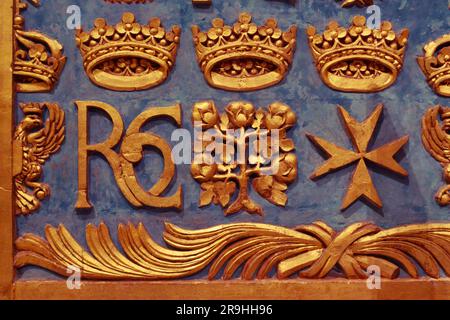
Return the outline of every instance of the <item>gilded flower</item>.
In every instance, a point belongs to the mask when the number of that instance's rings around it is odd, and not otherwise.
[[[226,108],[226,112],[230,121],[234,126],[236,128],[242,128],[251,125],[254,120],[255,110],[252,104],[247,102],[231,102]]]
[[[284,192],[288,189],[286,185],[277,181],[273,176],[263,176],[253,179],[253,185],[254,189],[264,198],[275,205],[284,206],[287,204],[288,198]]]
[[[165,34],[165,29],[162,27],[161,22],[159,18],[153,18],[149,20],[148,27],[144,26],[142,30],[142,33],[147,36],[152,36],[157,39],[161,39],[164,38]]]
[[[214,159],[210,155],[203,153],[205,154],[199,154],[195,157],[192,165],[191,166],[191,172],[193,177],[198,181],[202,182],[209,181],[217,172],[217,164],[214,163]]]
[[[297,177],[298,168],[297,170],[298,163],[296,155],[293,153],[290,153],[281,155],[277,162],[278,166],[278,171],[275,175],[275,177],[278,181],[286,183],[292,183]]]
[[[224,22],[221,18],[217,18],[212,21],[212,26],[213,26],[208,32],[208,38],[212,40],[216,40],[220,37],[222,36],[224,37],[228,37],[232,35],[232,30],[230,26],[225,26]]]
[[[227,206],[231,199],[231,197],[234,193],[236,189],[236,184],[232,181],[219,181],[215,182],[211,182],[203,183],[201,187],[203,191],[201,195],[200,204],[200,208],[210,204],[212,202],[217,205],[219,204],[223,207]]]
[[[39,60],[42,62],[46,61],[48,59],[48,55],[45,48],[42,44],[36,43],[34,43],[29,50],[29,54],[30,58]]]
[[[175,26],[172,26],[172,31],[167,33],[166,35],[166,39],[172,42],[178,43],[180,42],[181,28],[181,27],[177,25],[173,25]],[[171,38],[172,40],[170,40]],[[173,39],[172,38],[173,36]]]
[[[346,37],[347,35],[347,30],[343,27],[341,27],[336,21],[332,21],[328,24],[327,28],[324,33],[324,37],[326,41],[332,41],[335,39],[341,39]]]
[[[353,20],[353,24],[350,28],[348,32],[352,37],[365,36],[369,36],[372,34],[372,30],[366,26],[366,18],[363,16],[355,16]]]
[[[87,43],[90,39],[90,35],[87,33],[80,30],[77,30],[76,35],[76,43],[79,48],[82,44],[87,44]]]
[[[98,40],[103,37],[110,37],[115,34],[115,29],[111,26],[107,25],[106,20],[102,18],[98,18],[94,21],[94,26],[96,27],[92,30],[90,35],[93,39]]]
[[[445,47],[439,52],[438,57],[437,57],[440,64],[443,64],[450,63],[450,45],[449,47]]]
[[[268,112],[264,120],[265,125],[267,129],[271,130],[276,129],[286,129],[291,127],[295,124],[297,119],[295,114],[290,107],[285,104],[278,102],[270,104]]]
[[[129,33],[135,35],[139,34],[141,31],[141,26],[138,22],[137,24],[136,22],[134,14],[133,14],[129,12],[125,12],[122,17],[122,21],[116,25],[116,29],[118,33],[123,34],[127,34]]]
[[[199,102],[195,104],[193,109],[192,116],[192,120],[194,123],[198,122],[202,122],[202,129],[208,129],[214,127],[218,123],[220,119],[219,114],[217,110],[213,101],[205,101],[203,102]]]
[[[280,39],[283,33],[281,29],[279,27],[278,29],[277,20],[273,18],[269,18],[266,22],[265,25],[258,28],[258,33],[263,37],[269,36],[273,39],[277,40]]]
[[[349,67],[350,71],[354,73],[364,73],[369,70],[367,64],[360,60],[356,60],[352,62]]]
[[[374,30],[374,37],[379,40],[383,39],[383,38],[387,40],[387,41],[391,41],[395,40],[396,36],[395,32],[392,29],[392,24],[388,21],[384,21],[381,25],[380,29]]]
[[[250,14],[246,13],[241,13],[239,17],[238,22],[235,23],[233,27],[234,31],[236,34],[247,33],[250,35],[255,35],[258,31],[258,26],[254,23],[251,22],[252,18]]]

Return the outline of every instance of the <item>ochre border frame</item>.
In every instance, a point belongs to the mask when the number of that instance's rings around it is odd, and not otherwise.
[[[2,139],[2,148],[0,154],[0,202],[2,206],[0,213],[0,300],[13,299],[130,299],[138,300],[145,299],[266,299],[348,299],[450,299],[450,278],[437,280],[425,278],[415,280],[405,279],[383,281],[381,290],[368,290],[366,281],[341,279],[323,280],[299,280],[225,281],[165,281],[150,282],[114,281],[108,282],[83,281],[81,290],[69,290],[65,281],[15,281],[13,262],[15,233],[12,173],[12,141],[15,93],[12,75],[12,62],[14,49],[13,34],[13,24],[14,0],[1,0],[0,4],[3,26],[9,26],[0,29],[0,50],[1,54],[0,73],[0,135]]]
[[[0,67],[0,135],[2,138],[0,156],[0,201],[1,205],[0,218],[0,299],[12,299],[12,289],[14,278],[13,256],[14,252],[14,248],[15,228],[14,221],[12,165],[12,141],[14,108],[15,92],[13,85],[12,70],[12,63],[14,46],[13,37],[13,22],[14,0],[2,0],[0,3],[0,10],[2,17],[2,28],[0,28],[0,50],[1,54]]]
[[[236,299],[267,300],[331,300],[335,299],[350,300],[392,299],[401,300],[437,300],[450,299],[450,279],[434,280],[425,279],[413,280],[397,280],[383,281],[381,290],[368,290],[366,281],[352,280],[300,280],[294,280],[228,281],[203,281],[143,282],[101,282],[83,281],[81,290],[68,290],[65,281],[19,281],[15,283],[13,291],[14,299],[44,299],[52,300],[56,299],[91,300],[107,299],[112,300],[120,299],[129,300],[232,300]]]

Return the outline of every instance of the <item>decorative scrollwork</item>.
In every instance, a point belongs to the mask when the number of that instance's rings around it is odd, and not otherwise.
[[[35,265],[65,276],[68,265],[79,268],[83,278],[99,280],[166,280],[183,278],[194,275],[209,266],[208,280],[215,280],[221,272],[224,280],[234,279],[238,272],[243,280],[270,278],[274,268],[279,279],[286,279],[297,273],[301,278],[321,279],[333,274],[351,279],[365,279],[369,276],[365,269],[373,265],[379,266],[382,278],[395,279],[403,269],[411,278],[420,278],[422,270],[428,277],[441,278],[441,271],[450,276],[450,224],[427,224],[403,226],[385,230],[369,222],[355,223],[338,233],[323,222],[316,222],[311,225],[304,225],[291,229],[270,225],[251,223],[237,223],[193,231],[183,229],[167,223],[163,240],[173,249],[162,247],[151,238],[143,224],[118,225],[118,238],[125,255],[116,247],[105,224],[99,226],[87,225],[86,238],[90,252],[83,249],[62,224],[58,229],[48,225],[45,230],[46,240],[30,233],[16,240],[15,266],[19,268],[29,265]]]
[[[41,201],[50,196],[50,187],[43,183],[39,182],[43,171],[42,167],[52,154],[56,153],[60,149],[65,137],[65,119],[64,112],[57,104],[49,103],[31,103],[19,105],[24,113],[24,118],[16,129],[14,137],[14,179],[16,198],[17,214],[22,215],[28,215],[39,209]],[[48,117],[44,127],[43,114],[46,108],[49,113]],[[32,189],[32,194],[27,190]]]

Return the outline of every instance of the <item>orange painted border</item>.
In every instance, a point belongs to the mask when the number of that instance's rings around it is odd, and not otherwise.
[[[68,290],[65,281],[19,281],[14,284],[14,299],[23,300],[43,299],[48,300],[62,299],[67,300],[119,300],[259,300],[314,300],[318,299],[337,300],[370,300],[374,299],[393,300],[443,300],[450,299],[450,279],[432,280],[427,279],[411,280],[392,280],[382,281],[380,290],[368,290],[366,281],[354,280],[298,280],[279,281],[275,280],[245,281],[240,280],[230,281],[182,281],[166,282],[162,281],[154,282],[101,282],[83,281],[80,290]]]
[[[12,286],[14,278],[13,257],[14,252],[13,243],[15,236],[13,197],[12,160],[12,141],[14,114],[13,108],[14,104],[15,92],[13,85],[12,66],[14,49],[13,40],[13,22],[14,0],[0,0],[0,10],[2,18],[2,26],[0,29],[0,51],[1,55],[0,66],[0,135],[1,139],[0,158],[0,201],[1,205],[0,216],[0,299],[12,299]]]

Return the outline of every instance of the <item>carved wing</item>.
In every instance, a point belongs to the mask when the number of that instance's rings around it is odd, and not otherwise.
[[[422,139],[425,149],[439,162],[443,165],[450,163],[450,136],[442,129],[440,124],[439,119],[441,109],[440,105],[435,107],[430,109],[428,109],[422,120]]]
[[[33,156],[41,165],[53,154],[57,152],[60,148],[65,138],[65,128],[64,124],[65,120],[65,116],[63,110],[56,104],[49,103],[46,106],[49,112],[49,116],[47,120],[44,128],[37,132],[35,136],[33,136]]]

